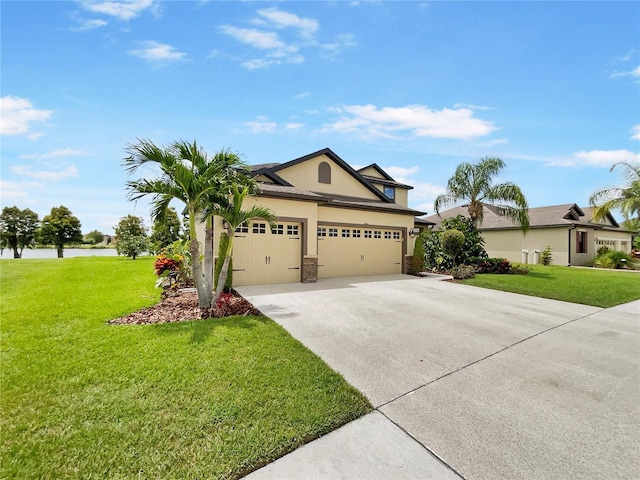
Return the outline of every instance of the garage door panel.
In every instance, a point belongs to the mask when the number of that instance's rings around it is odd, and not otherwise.
[[[302,239],[299,234],[301,227],[300,223],[284,222],[279,222],[277,227],[273,232],[265,222],[257,222],[249,228],[245,227],[247,231],[236,237],[233,254],[234,264],[234,285],[243,285],[277,283],[298,282],[301,278]]]
[[[402,269],[402,242],[400,230],[384,229],[373,229],[369,227],[350,227],[320,226],[318,232],[318,277],[323,278],[350,276],[401,273]]]

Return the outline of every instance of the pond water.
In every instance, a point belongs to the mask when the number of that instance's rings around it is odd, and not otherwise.
[[[117,252],[114,248],[96,249],[66,248],[64,250],[64,257],[68,258],[86,256],[117,256]],[[22,253],[22,258],[25,259],[36,258],[40,259],[57,258],[57,250],[54,248],[48,249],[29,249],[25,248]],[[13,250],[5,248],[2,252],[1,259],[13,259]]]

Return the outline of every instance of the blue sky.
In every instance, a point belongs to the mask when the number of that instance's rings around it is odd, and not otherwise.
[[[1,206],[29,207],[43,217],[53,206],[66,205],[81,220],[85,234],[94,228],[106,233],[127,213],[144,217],[149,226],[149,209],[146,202],[128,203],[125,194],[126,175],[121,165],[125,146],[143,137],[163,146],[177,139],[196,140],[211,153],[226,147],[242,155],[249,164],[284,162],[327,147],[354,167],[376,162],[398,180],[416,186],[410,194],[410,206],[432,213],[432,204],[459,163],[497,155],[508,164],[498,181],[513,181],[522,187],[531,207],[568,203],[585,206],[592,191],[624,182],[609,166],[618,161],[640,161],[640,2],[431,2],[365,1],[245,2],[136,0],[128,2],[102,1],[1,1]]]

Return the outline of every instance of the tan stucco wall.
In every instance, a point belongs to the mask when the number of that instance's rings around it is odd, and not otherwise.
[[[396,187],[395,195],[396,193],[395,203],[402,206],[407,207],[408,207],[408,190],[403,188],[400,188]]]
[[[485,240],[485,248],[489,257],[502,257],[514,262],[522,262],[523,258],[522,249],[529,250],[528,263],[534,263],[534,250],[542,251],[549,245],[552,249],[552,265],[569,265],[569,253],[567,249],[571,240],[570,253],[570,263],[575,266],[586,265],[594,259],[597,251],[596,239],[600,238],[626,240],[631,241],[630,233],[594,229],[587,227],[581,227],[571,230],[567,227],[557,227],[555,228],[548,228],[530,229],[525,236],[520,230],[491,231],[487,230],[480,232]],[[587,231],[587,253],[576,253],[576,231]]]
[[[544,228],[542,229],[530,229],[525,235],[519,230],[491,231],[482,231],[481,234],[485,240],[485,248],[489,257],[496,257],[505,258],[512,262],[523,262],[523,250],[529,250],[528,263],[535,263],[535,250],[543,250],[549,245],[552,249],[552,265],[567,265],[568,257],[567,253],[568,241],[567,228]]]
[[[320,156],[278,171],[277,174],[285,180],[298,188],[314,192],[318,192],[372,199],[378,199],[378,197],[332,160],[324,154]],[[318,165],[323,161],[328,163],[331,168],[331,183],[327,184],[318,182]]]

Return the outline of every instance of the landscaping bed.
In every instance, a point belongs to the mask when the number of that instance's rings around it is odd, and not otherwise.
[[[260,316],[261,312],[234,290],[229,293],[223,293],[214,308],[204,309],[199,309],[196,289],[185,289],[169,293],[158,303],[154,305],[129,314],[125,316],[108,321],[109,324],[147,324],[170,323],[209,318],[219,318],[231,316]]]

